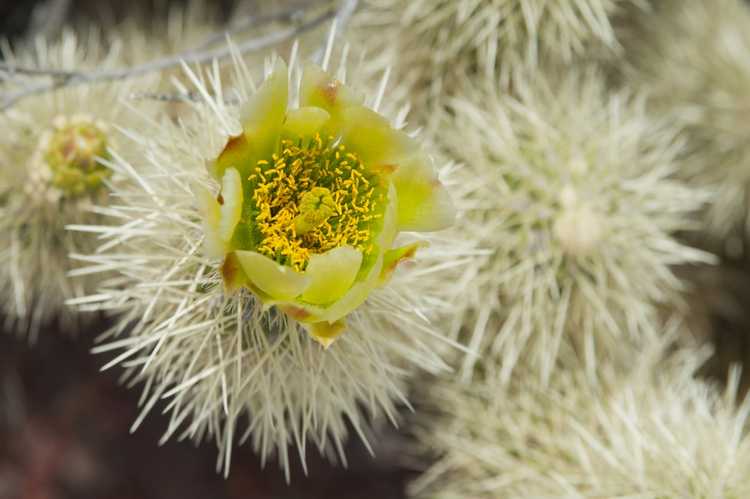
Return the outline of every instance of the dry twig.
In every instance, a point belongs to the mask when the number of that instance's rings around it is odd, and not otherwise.
[[[282,17],[292,20],[307,8],[307,4],[297,4],[292,10],[261,17],[250,16],[242,22],[219,34],[213,35],[200,45],[193,49],[135,66],[91,71],[72,71],[26,67],[6,62],[0,62],[0,74],[4,74],[4,78],[11,79],[18,75],[47,78],[46,80],[27,86],[17,91],[0,95],[0,111],[5,111],[24,98],[65,87],[132,78],[176,67],[182,64],[201,64],[224,59],[230,56],[233,50],[228,43],[214,49],[204,48],[213,44],[221,37],[225,39],[229,34],[239,32],[256,25],[262,21]],[[236,51],[243,54],[264,49],[294,38],[332,19],[336,20],[339,26],[345,25],[356,7],[358,0],[345,0],[336,8],[332,7],[299,25],[278,30],[262,36],[250,39],[235,45]]]

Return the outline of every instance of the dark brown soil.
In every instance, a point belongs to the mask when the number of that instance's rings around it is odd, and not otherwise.
[[[117,371],[99,373],[99,366],[106,360],[89,355],[90,344],[85,338],[71,339],[52,330],[42,334],[33,347],[7,334],[0,333],[0,499],[298,499],[392,499],[401,498],[408,473],[397,467],[397,436],[391,432],[378,437],[378,457],[372,459],[358,442],[352,442],[348,451],[349,469],[338,468],[312,454],[309,459],[309,475],[306,479],[298,466],[293,470],[291,484],[287,485],[280,469],[273,463],[263,469],[249,447],[239,447],[234,454],[230,477],[226,479],[214,472],[216,449],[209,443],[196,447],[188,442],[170,442],[159,448],[157,442],[167,423],[167,417],[153,414],[135,434],[129,434],[129,427],[136,416],[138,389],[128,390],[117,383]]]

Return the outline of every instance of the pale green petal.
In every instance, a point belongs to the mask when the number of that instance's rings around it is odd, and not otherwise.
[[[278,304],[278,308],[287,315],[298,322],[307,324],[319,321],[318,317],[320,317],[324,311],[324,309],[318,306],[296,302],[297,303],[282,303]]]
[[[394,129],[386,119],[374,111],[363,106],[353,106],[343,110],[341,129],[342,141],[346,146],[348,151],[356,154],[368,169],[385,173],[390,173],[397,170],[400,159],[411,156],[418,151],[419,145],[415,140],[402,131]]]
[[[391,178],[396,188],[398,195],[398,222],[399,230],[412,231],[432,231],[445,229],[451,225],[455,218],[455,209],[447,191],[436,176],[430,160],[424,153],[420,152],[400,161],[396,170]]]
[[[384,284],[388,281],[400,262],[414,257],[418,248],[427,246],[426,242],[421,242],[421,241],[404,246],[386,251],[384,255],[383,267],[380,276],[380,285]]]
[[[208,167],[209,173],[217,179],[221,179],[228,168],[235,168],[239,171],[247,172],[250,166],[257,162],[256,155],[243,134],[236,137],[229,138],[223,150],[215,160],[209,163]]]
[[[283,125],[287,109],[288,95],[288,71],[284,62],[280,59],[275,70],[270,74],[252,97],[242,107],[240,117],[248,147],[252,150],[252,157],[246,169],[240,169],[241,173],[248,174],[250,170],[258,160],[270,157],[275,150]]]
[[[365,279],[354,284],[344,296],[322,312],[317,318],[319,321],[334,322],[341,319],[353,311],[363,303],[364,303],[370,294],[377,286],[379,281],[379,277],[383,266],[383,255],[381,254]]]
[[[330,119],[330,114],[322,108],[314,107],[302,107],[298,109],[291,110],[287,113],[286,120],[284,124],[284,131],[302,138],[309,138],[314,136]]]
[[[234,251],[227,254],[221,268],[221,273],[223,280],[225,291],[230,294],[242,287],[248,285],[248,279],[241,266],[238,258]]]
[[[341,320],[358,307],[367,299],[369,295],[378,285],[383,266],[383,257],[381,253],[365,278],[355,283],[342,297],[327,308],[316,305],[298,302],[280,304],[279,308],[292,318],[306,325],[321,323],[334,323]]]
[[[398,224],[398,210],[399,202],[398,193],[393,183],[390,182],[388,192],[388,204],[386,207],[383,218],[383,224],[377,242],[382,252],[388,249],[392,246],[393,242],[397,235],[399,229]]]
[[[361,251],[350,247],[339,247],[322,254],[317,254],[310,257],[305,274],[310,280],[310,284],[301,297],[305,302],[321,305],[332,303],[343,296],[351,287],[354,282],[362,262],[363,256]]]
[[[225,243],[229,242],[240,219],[243,205],[243,193],[241,177],[238,171],[234,168],[230,168],[225,171],[222,181],[222,190],[221,194],[223,202],[220,207],[219,235]]]
[[[290,267],[281,265],[269,258],[254,251],[236,250],[236,254],[242,269],[251,283],[274,300],[292,300],[300,295],[309,284],[309,279]]]
[[[240,111],[240,118],[243,129],[243,135],[229,138],[224,149],[214,161],[209,164],[209,172],[217,178],[221,178],[227,168],[236,168],[242,176],[248,175],[258,160],[270,157],[273,152],[283,125],[287,107],[288,95],[288,72],[284,61],[279,61],[276,68],[258,89],[242,107]]]
[[[363,99],[342,83],[331,76],[314,63],[308,63],[304,66],[300,92],[300,106],[314,106],[325,110],[337,121],[342,110],[349,106],[361,104]]]
[[[269,128],[278,132],[283,122],[287,107],[288,97],[288,70],[286,64],[280,59],[276,67],[254,94],[241,108],[240,119],[248,140],[252,143],[255,133]]]
[[[206,255],[210,258],[222,258],[226,250],[226,245],[219,234],[220,216],[221,218],[220,206],[214,195],[209,190],[202,186],[197,184],[192,187],[196,197],[199,212],[202,218],[204,233],[204,248]]]
[[[377,264],[382,257],[383,253],[392,246],[398,232],[397,219],[397,197],[395,189],[391,182],[388,186],[388,203],[384,210],[381,225],[372,228],[377,233],[372,250],[364,255],[363,262],[357,277],[357,281],[363,281],[368,277],[373,266]]]
[[[309,324],[305,324],[305,327],[313,339],[320,343],[324,349],[328,349],[334,342],[346,329],[346,324],[344,320],[339,320],[332,322],[318,322]]]

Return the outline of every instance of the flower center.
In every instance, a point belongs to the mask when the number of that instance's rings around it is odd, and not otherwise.
[[[298,207],[300,214],[294,218],[295,230],[298,235],[304,235],[310,232],[324,223],[337,211],[337,206],[331,195],[330,190],[324,187],[316,187],[303,194],[299,203]]]
[[[270,161],[259,160],[248,180],[252,208],[251,219],[257,243],[256,251],[272,258],[282,264],[301,270],[305,268],[310,256],[341,246],[349,246],[361,250],[366,254],[372,251],[373,235],[381,224],[386,201],[386,191],[375,174],[368,172],[358,157],[331,137],[324,139],[317,135],[310,141],[284,139]]]
[[[103,180],[110,174],[110,170],[100,163],[100,158],[107,158],[107,137],[104,131],[92,121],[82,118],[71,120],[61,117],[55,120],[55,126],[43,150],[43,157],[51,171],[51,184],[61,190],[66,194],[75,196],[94,191],[101,186]]]

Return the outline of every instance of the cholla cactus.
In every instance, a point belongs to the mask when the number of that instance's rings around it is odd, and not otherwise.
[[[559,352],[584,357],[591,376],[595,376],[597,357],[618,349],[622,340],[658,331],[657,306],[678,304],[681,285],[670,269],[672,265],[708,259],[707,255],[678,243],[672,234],[690,227],[689,214],[701,206],[707,195],[672,178],[681,144],[676,138],[679,130],[650,118],[644,110],[644,98],[623,93],[608,95],[598,70],[569,70],[566,74],[536,73],[519,84],[517,97],[511,97],[498,88],[474,88],[467,82],[462,95],[451,100],[445,119],[453,125],[440,127],[438,137],[454,159],[464,164],[465,183],[474,187],[475,206],[456,227],[457,239],[474,241],[490,253],[468,268],[465,282],[473,283],[451,309],[458,314],[466,311],[472,349],[481,352],[486,363],[499,362],[506,381],[518,360],[536,366],[543,381],[549,377]],[[462,375],[468,378],[478,357],[467,356]]]
[[[561,497],[571,498],[616,497],[639,497],[659,499],[740,498],[750,495],[750,442],[746,425],[750,402],[746,399],[738,409],[735,399],[739,374],[734,370],[724,395],[714,386],[695,377],[706,353],[698,349],[680,349],[666,356],[662,346],[651,344],[639,354],[631,351],[601,366],[599,385],[591,385],[581,369],[562,370],[546,388],[520,369],[508,387],[486,380],[465,385],[446,380],[431,388],[429,402],[440,414],[432,421],[421,420],[420,440],[426,449],[438,455],[438,461],[411,486],[411,496],[431,499]]]
[[[429,273],[398,275],[385,287],[399,260],[412,257],[422,243],[407,237],[402,247],[392,246],[398,230],[434,230],[447,225],[452,217],[450,204],[427,155],[416,140],[377,113],[384,86],[367,107],[354,91],[312,63],[302,68],[293,55],[289,70],[280,60],[268,67],[265,81],[256,92],[245,65],[237,58],[237,87],[230,93],[241,105],[227,104],[215,69],[208,83],[188,72],[204,99],[195,105],[196,118],[179,126],[164,122],[146,137],[132,134],[147,160],[137,165],[115,156],[112,170],[130,181],[114,187],[121,204],[106,211],[114,217],[109,224],[86,229],[100,232],[105,241],[98,251],[82,258],[93,268],[116,270],[120,276],[83,302],[124,312],[114,333],[127,332],[127,336],[100,347],[97,351],[124,350],[111,364],[124,363],[134,382],[145,380],[143,417],[163,398],[170,398],[171,423],[164,438],[177,433],[200,440],[211,436],[221,448],[219,464],[227,471],[233,442],[249,438],[263,459],[275,452],[288,475],[288,445],[295,445],[303,462],[309,439],[321,452],[341,454],[348,421],[364,440],[367,423],[361,409],[394,418],[394,403],[405,401],[401,381],[418,366],[433,372],[446,368],[431,346],[439,337],[425,317],[442,304],[428,293],[437,286]],[[417,256],[451,267],[451,247],[419,248]]]
[[[575,0],[567,1],[529,0],[366,0],[355,18],[354,36],[362,36],[369,44],[381,42],[378,50],[373,51],[373,58],[379,58],[382,66],[394,66],[398,77],[413,84],[418,95],[429,97],[439,97],[455,90],[453,75],[478,70],[493,75],[498,67],[506,85],[516,66],[535,66],[541,57],[569,61],[596,46],[612,50],[618,47],[610,18],[627,6],[638,3],[637,0]]]
[[[93,289],[91,279],[70,280],[67,274],[76,267],[68,261],[68,252],[91,252],[94,247],[91,235],[67,233],[64,226],[71,224],[97,223],[98,217],[93,210],[93,205],[104,203],[107,197],[105,184],[112,180],[110,170],[103,165],[109,158],[108,150],[119,138],[113,125],[124,123],[122,101],[132,88],[131,84],[113,84],[105,86],[65,88],[23,101],[0,116],[3,132],[0,138],[0,196],[3,214],[0,224],[0,280],[5,284],[0,292],[0,306],[15,330],[35,336],[42,325],[57,317],[66,330],[74,325],[75,313],[65,306],[65,300],[82,296]],[[115,54],[100,51],[101,39],[94,35],[82,40],[67,31],[58,44],[48,44],[38,39],[34,48],[20,50],[17,55],[6,50],[5,61],[28,67],[58,70],[75,70],[95,67],[110,67],[117,62]],[[23,81],[20,76],[5,84],[8,91],[24,85],[34,85],[33,80]]]
[[[689,147],[682,175],[697,184],[717,189],[717,196],[706,212],[706,228],[715,239],[727,241],[728,237],[748,232],[750,228],[748,193],[750,186],[750,132],[747,121],[750,63],[746,55],[750,49],[750,10],[743,0],[721,0],[714,2],[688,0],[661,2],[655,13],[643,17],[640,27],[628,36],[628,56],[636,70],[630,73],[631,82],[648,90],[652,96],[651,103],[656,111],[666,115],[686,128]]]

